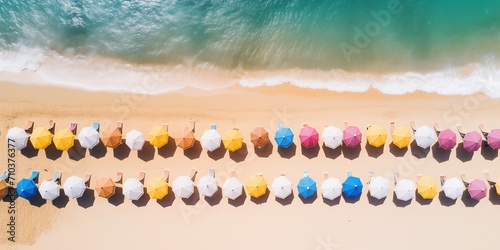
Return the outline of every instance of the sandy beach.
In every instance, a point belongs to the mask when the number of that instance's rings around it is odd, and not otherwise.
[[[298,136],[302,123],[306,122],[321,133],[325,124],[340,127],[347,121],[365,131],[366,125],[379,124],[389,129],[389,121],[408,127],[412,119],[420,125],[432,125],[434,121],[440,122],[441,127],[455,129],[456,124],[462,124],[466,130],[478,130],[478,124],[482,122],[489,128],[500,128],[500,120],[495,116],[500,99],[491,99],[483,95],[459,96],[445,96],[423,93],[400,95],[385,95],[373,90],[363,93],[338,93],[320,90],[302,89],[288,85],[252,88],[234,87],[213,91],[190,89],[159,95],[96,92],[54,87],[12,84],[0,82],[0,136],[4,138],[9,128],[16,126],[23,127],[28,119],[34,121],[36,126],[46,126],[50,118],[56,122],[56,129],[67,128],[72,121],[77,121],[80,129],[98,120],[104,128],[118,121],[124,121],[124,133],[136,129],[146,134],[153,126],[168,122],[171,135],[188,125],[190,120],[196,121],[196,139],[215,122],[220,133],[232,128],[239,128],[244,137],[245,147],[231,154],[223,149],[209,155],[199,144],[187,151],[175,147],[172,141],[159,151],[149,145],[141,152],[127,150],[126,146],[94,152],[76,148],[63,152],[52,149],[16,153],[16,181],[28,176],[32,170],[40,170],[40,181],[50,179],[55,169],[63,172],[62,182],[71,175],[92,174],[91,189],[99,177],[113,177],[117,171],[123,171],[125,178],[136,177],[139,171],[146,171],[146,179],[162,175],[163,168],[170,168],[171,180],[180,175],[187,175],[193,166],[198,172],[195,183],[212,168],[216,168],[216,177],[220,187],[231,170],[236,170],[242,183],[257,172],[262,172],[269,185],[280,172],[285,172],[295,186],[304,170],[309,170],[311,177],[321,185],[324,170],[343,182],[349,170],[366,184],[369,170],[391,179],[394,172],[399,172],[402,177],[415,180],[416,174],[428,175],[438,181],[440,173],[455,178],[463,171],[471,178],[484,179],[482,172],[488,169],[494,177],[500,178],[498,152],[483,147],[473,154],[465,152],[459,143],[448,155],[435,147],[426,151],[413,145],[406,150],[397,150],[388,142],[378,151],[366,147],[366,140],[363,136],[362,147],[356,150],[343,147],[333,150],[321,146],[311,149],[302,148]],[[442,193],[430,202],[415,198],[409,203],[399,203],[392,192],[382,201],[372,200],[365,186],[361,198],[354,202],[341,198],[331,202],[324,200],[318,191],[317,197],[304,200],[299,197],[294,186],[293,196],[284,201],[278,200],[271,193],[260,199],[252,199],[248,196],[233,202],[222,196],[208,199],[195,194],[188,200],[179,199],[171,193],[162,201],[149,200],[146,195],[138,202],[132,202],[123,197],[120,187],[116,195],[108,200],[97,196],[92,189],[80,200],[57,199],[53,202],[16,200],[16,243],[7,240],[8,202],[0,202],[0,249],[82,249],[111,247],[118,249],[153,249],[160,248],[183,249],[357,249],[461,249],[490,247],[500,220],[495,214],[500,204],[500,196],[493,192],[477,203],[465,194],[455,202],[443,197]],[[257,126],[265,127],[273,136],[279,120],[296,133],[294,145],[286,150],[278,150],[275,142],[263,151],[256,151],[250,141],[250,131]],[[0,146],[0,159],[6,163],[7,145],[3,142]]]

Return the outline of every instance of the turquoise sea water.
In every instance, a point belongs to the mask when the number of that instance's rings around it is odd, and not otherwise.
[[[218,1],[214,0],[182,1],[166,0],[162,1],[70,0],[0,0],[0,49],[5,60],[0,59],[0,70],[15,70],[14,65],[18,59],[21,69],[29,68],[41,62],[31,62],[22,55],[36,51],[37,56],[27,56],[40,61],[44,54],[85,57],[98,56],[121,59],[134,64],[195,67],[199,65],[209,65],[220,70],[286,70],[325,71],[342,69],[350,72],[396,74],[431,74],[452,68],[459,68],[469,64],[479,64],[482,72],[486,69],[490,78],[497,77],[496,59],[500,54],[500,0],[471,1],[467,0],[383,0],[377,1],[355,0],[253,0]]]

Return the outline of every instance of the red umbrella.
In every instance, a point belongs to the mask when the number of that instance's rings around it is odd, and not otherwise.
[[[358,127],[354,126],[348,126],[343,132],[343,141],[346,146],[354,148],[361,144],[362,136],[361,132]]]
[[[482,139],[481,135],[477,132],[475,132],[477,131],[467,132],[463,140],[463,146],[467,151],[472,152],[476,151],[481,147]]]
[[[299,137],[303,146],[307,148],[311,148],[317,145],[317,144],[319,140],[319,133],[313,128],[309,126],[305,125],[301,130]]]

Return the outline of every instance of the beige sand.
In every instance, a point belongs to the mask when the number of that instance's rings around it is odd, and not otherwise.
[[[206,174],[210,167],[214,167],[220,186],[234,168],[242,181],[257,172],[263,172],[269,184],[281,172],[285,171],[295,186],[305,169],[321,184],[323,170],[328,172],[342,181],[349,170],[366,182],[368,170],[389,177],[395,172],[413,180],[418,172],[437,179],[441,173],[453,178],[464,170],[472,178],[483,178],[482,171],[487,170],[499,178],[498,158],[489,151],[475,152],[470,160],[458,149],[453,150],[448,160],[438,162],[432,151],[426,157],[419,159],[412,155],[412,148],[399,157],[391,153],[389,143],[385,145],[383,153],[376,158],[368,155],[364,141],[359,157],[349,160],[349,152],[325,150],[303,152],[297,135],[295,155],[290,150],[280,155],[274,142],[272,152],[268,157],[258,156],[249,142],[249,132],[256,126],[263,126],[274,134],[277,121],[282,121],[297,134],[303,121],[321,131],[324,125],[342,126],[344,119],[362,128],[370,124],[380,124],[388,128],[389,120],[408,127],[410,119],[415,119],[417,123],[431,125],[433,121],[440,121],[442,127],[452,127],[461,122],[467,130],[476,130],[479,122],[483,122],[489,127],[500,127],[500,120],[495,116],[500,100],[492,100],[482,96],[455,96],[447,97],[420,93],[401,96],[382,95],[374,91],[360,94],[338,93],[300,89],[288,86],[252,89],[234,88],[222,91],[204,92],[187,89],[182,92],[156,96],[87,92],[51,87],[31,87],[2,83],[0,97],[1,105],[0,135],[3,139],[9,127],[23,126],[28,119],[34,120],[37,125],[45,125],[51,118],[57,122],[56,129],[68,126],[70,121],[78,121],[80,129],[96,121],[108,126],[118,120],[124,120],[124,133],[134,128],[146,133],[153,126],[167,121],[172,133],[188,125],[190,118],[197,121],[197,138],[214,121],[220,133],[237,126],[244,135],[247,149],[231,154],[227,152],[212,158],[204,151],[194,150],[187,152],[169,146],[159,154],[132,152],[121,160],[123,153],[115,157],[113,150],[108,149],[105,156],[98,159],[86,151],[83,159],[73,160],[82,154],[72,149],[59,157],[52,151],[39,151],[37,156],[30,158],[17,153],[18,168],[16,178],[26,177],[33,168],[41,172],[40,180],[49,179],[55,169],[63,170],[63,180],[72,175],[93,174],[92,188],[96,179],[103,176],[112,176],[119,170],[124,172],[125,178],[136,176],[141,169],[147,171],[146,179],[162,175],[162,168],[170,168],[172,177],[188,174],[191,167],[199,169],[197,179]],[[117,195],[109,201],[96,196],[94,201],[88,199],[79,205],[76,200],[49,202],[38,207],[22,199],[17,199],[17,243],[6,241],[7,203],[0,203],[0,249],[68,249],[81,249],[111,247],[119,249],[155,249],[160,248],[181,249],[459,249],[487,247],[493,244],[500,219],[496,214],[500,203],[495,193],[476,204],[466,197],[447,207],[437,196],[430,204],[424,205],[415,200],[405,207],[396,206],[392,192],[380,205],[370,205],[366,187],[361,199],[353,205],[342,199],[335,204],[326,204],[319,193],[317,199],[302,201],[294,189],[294,197],[283,206],[271,193],[267,198],[254,201],[247,197],[234,206],[225,198],[206,201],[203,197],[184,201],[169,195],[165,201],[144,200],[139,206]],[[5,163],[6,146],[3,142],[0,147],[1,157]]]

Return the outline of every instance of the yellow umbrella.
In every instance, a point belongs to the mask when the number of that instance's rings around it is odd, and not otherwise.
[[[222,137],[222,141],[223,143],[225,148],[230,151],[233,152],[241,148],[243,143],[243,138],[241,134],[238,129],[234,129],[226,131]]]
[[[267,184],[265,180],[262,175],[256,175],[254,176],[249,178],[246,183],[245,187],[250,195],[255,198],[258,198],[266,193],[267,189]]]
[[[48,129],[44,127],[38,127],[33,130],[33,131],[30,137],[30,140],[32,144],[35,149],[44,149],[48,147],[51,144],[53,136],[52,133],[50,133]]]
[[[150,143],[150,144],[159,148],[160,148],[167,144],[168,143],[169,135],[166,129],[162,126],[154,126],[149,132],[148,136],[148,140]]]
[[[438,187],[436,181],[430,177],[426,176],[421,178],[417,184],[417,189],[418,193],[422,196],[423,199],[432,199],[436,196]]]
[[[61,129],[56,132],[53,138],[53,141],[55,145],[58,150],[67,150],[73,146],[74,144],[74,135],[71,130],[67,129]]]
[[[496,190],[498,195],[500,195],[500,182],[498,182],[495,184],[495,188]]]
[[[368,128],[366,136],[367,136],[367,140],[369,144],[375,147],[379,147],[385,144],[387,136],[387,133],[385,128],[379,125],[373,125]]]
[[[164,198],[168,193],[168,184],[163,178],[159,177],[156,177],[152,179],[144,186],[146,186],[147,192],[151,199],[157,199],[159,200]]]
[[[398,127],[396,128],[395,128],[392,134],[392,136],[393,144],[400,148],[404,148],[408,146],[410,144],[412,137],[412,133],[410,129],[406,127]]]

